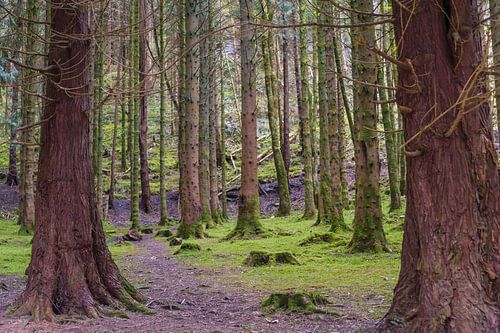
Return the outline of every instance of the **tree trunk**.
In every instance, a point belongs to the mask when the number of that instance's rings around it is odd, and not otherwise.
[[[221,199],[222,212],[222,216],[224,219],[228,219],[227,199],[226,188],[226,168],[227,170],[226,151],[225,141],[226,139],[225,110],[224,77],[225,72],[224,61],[224,54],[222,54],[221,57],[220,91],[220,134],[221,168],[221,190],[222,194]],[[223,48],[220,52],[225,52]]]
[[[373,101],[375,94],[374,87],[356,82],[376,83],[377,71],[374,54],[362,45],[363,42],[374,46],[375,32],[373,25],[366,27],[353,27],[351,33],[353,42],[352,47],[352,63],[353,77],[356,81],[353,90],[355,135],[355,160],[356,190],[355,217],[353,223],[354,233],[350,245],[351,251],[362,251],[375,252],[386,250],[387,246],[383,227],[382,210],[381,206],[379,176],[380,170],[378,134],[376,130],[378,120],[375,105]],[[354,0],[351,7],[357,11],[352,13],[352,24],[368,24],[373,23],[373,16],[363,15],[358,12],[366,12],[370,13],[374,10],[372,0]]]
[[[36,143],[35,136],[35,130],[32,126],[22,131],[21,141],[24,143],[21,147],[21,173],[19,211],[20,234],[28,233],[32,233],[34,229],[35,217],[35,169],[36,165],[35,156],[35,147]],[[23,69],[22,74],[23,90],[21,103],[22,115],[22,126],[28,126],[33,125],[36,121],[36,102],[33,96],[36,94],[35,85],[33,81],[36,75],[34,71],[27,69]],[[24,22],[25,28],[24,50],[27,52],[36,52],[35,46],[37,38],[34,33],[34,23],[38,18],[38,9],[37,2],[33,0],[26,1],[25,14],[26,22]],[[29,54],[25,54],[24,63],[28,66],[36,67],[36,56]]]
[[[210,204],[211,218],[215,224],[223,224],[223,218],[219,203],[218,190],[218,174],[217,163],[219,142],[218,127],[218,111],[217,104],[218,90],[217,77],[218,69],[216,65],[216,59],[215,38],[211,36],[208,40],[209,41],[208,50],[208,59],[210,71],[209,82],[209,143],[209,159],[210,181]],[[211,33],[214,29],[214,10],[212,1],[209,0],[208,17],[209,30]]]
[[[165,226],[168,221],[168,214],[166,198],[166,186],[165,182],[166,172],[165,160],[166,136],[166,98],[165,94],[166,84],[166,73],[161,73],[160,76],[160,220],[159,225]],[[157,52],[159,60],[159,70],[162,71],[165,69],[165,26],[162,18],[164,17],[165,13],[164,2],[160,0],[159,7],[159,31],[158,35],[159,43],[157,44],[158,48]]]
[[[225,238],[246,238],[263,233],[263,228],[259,220],[260,206],[257,169],[258,165],[257,158],[257,129],[256,80],[255,55],[255,31],[251,24],[255,10],[253,0],[239,0],[240,14],[240,33],[241,89],[241,98],[242,102],[241,107],[241,143],[242,147],[241,168],[241,184],[238,201],[238,216],[236,228]]]
[[[48,79],[47,96],[52,102],[45,103],[43,118],[49,120],[41,125],[41,145],[36,202],[36,231],[33,241],[31,262],[28,268],[27,287],[13,305],[15,315],[31,314],[34,320],[54,320],[54,314],[74,315],[79,314],[97,319],[100,313],[99,304],[118,306],[122,303],[132,310],[148,310],[137,301],[144,298],[122,277],[107,248],[102,225],[99,219],[95,197],[90,150],[90,125],[88,112],[93,108],[89,88],[90,78],[89,65],[90,59],[88,51],[90,47],[90,30],[86,6],[69,1],[51,1],[51,22],[52,38],[47,63],[55,68],[48,74],[58,78],[57,85]],[[65,64],[61,68],[56,64]],[[75,71],[81,75],[75,76]]]
[[[266,89],[268,118],[271,135],[272,147],[274,163],[276,171],[276,175],[278,184],[279,200],[278,216],[285,216],[289,215],[291,210],[289,189],[287,173],[281,149],[280,139],[278,98],[276,94],[276,77],[273,68],[273,56],[274,50],[273,36],[270,31],[266,31],[261,38],[261,45],[264,61],[265,83]],[[269,6],[270,2],[267,0],[261,0],[261,4],[263,19],[272,23],[273,14]]]
[[[130,150],[131,164],[130,184],[131,190],[130,194],[131,200],[130,219],[131,225],[131,229],[139,229],[140,225],[139,217],[140,203],[139,187],[140,175],[140,120],[140,112],[139,108],[140,104],[140,81],[139,77],[140,43],[139,39],[140,31],[140,0],[132,0],[130,3],[130,39],[131,37],[130,45],[129,60],[130,74],[129,86],[130,94],[130,136],[130,141],[131,145]]]
[[[188,52],[186,58],[186,71],[185,82],[186,86],[185,93],[185,117],[183,127],[185,146],[183,153],[182,164],[185,179],[184,181],[181,223],[178,232],[179,236],[186,238],[193,236],[199,238],[204,237],[204,226],[201,222],[202,207],[200,200],[199,175],[199,91],[200,88],[199,81],[200,60],[199,55],[199,35],[200,21],[198,13],[200,9],[199,1],[195,0],[187,0],[186,26],[187,34],[186,45]]]
[[[400,193],[398,179],[397,149],[395,141],[395,137],[398,133],[394,131],[394,126],[390,108],[390,104],[386,103],[388,99],[388,95],[385,89],[381,88],[377,88],[378,96],[378,100],[383,103],[381,105],[382,117],[384,128],[387,167],[389,179],[390,200],[390,211],[398,210],[401,206],[400,199]],[[381,64],[377,64],[377,81],[380,86],[386,86],[386,81],[384,78],[384,72]]]
[[[398,59],[412,65],[398,68],[399,80],[397,99],[399,108],[406,110],[403,114],[407,157],[407,204],[402,255],[402,266],[391,309],[379,325],[379,331],[398,332],[498,332],[500,324],[500,186],[496,154],[493,142],[491,121],[485,82],[485,74],[479,69],[488,67],[482,51],[479,29],[477,2],[460,0],[448,1],[425,0],[416,3],[411,13],[401,7],[398,1],[393,2],[396,38],[399,42]]]
[[[314,175],[311,131],[310,116],[310,93],[308,76],[308,66],[307,61],[308,57],[307,40],[307,28],[302,26],[299,30],[299,46],[300,50],[299,55],[300,61],[301,95],[301,117],[303,129],[302,138],[303,147],[302,148],[303,152],[304,176],[304,200],[305,206],[303,218],[306,219],[313,219],[316,214],[316,208],[314,196]],[[303,23],[307,20],[305,19],[307,3],[303,0],[299,0],[299,10],[300,22]]]
[[[17,149],[14,143],[16,139],[16,124],[18,116],[19,111],[19,94],[18,83],[14,82],[12,86],[12,97],[11,112],[7,116],[7,107],[6,110],[6,118],[9,122],[10,136],[9,152],[8,173],[6,180],[6,186],[17,186],[19,183],[17,171]]]
[[[211,92],[210,89],[210,76],[214,74],[211,71],[209,57],[209,49],[210,37],[200,40],[200,64],[199,121],[199,188],[202,211],[201,216],[202,223],[207,227],[213,227],[214,223],[211,216],[210,195],[210,146],[209,119],[210,115],[209,102]],[[209,34],[210,30],[209,23],[209,0],[200,0],[201,34]]]
[[[297,40],[297,32],[294,28],[293,33],[292,45],[294,62],[294,72],[296,92],[297,112],[299,123],[299,135],[300,139],[301,147],[304,147],[303,136],[304,128],[302,120],[302,111],[303,104],[302,99],[301,74],[299,52],[299,48]],[[292,14],[292,24],[297,24],[296,16],[297,18],[296,8],[294,8]]]
[[[290,170],[291,159],[290,144],[290,98],[290,87],[288,55],[289,50],[288,41],[287,30],[282,30],[282,57],[283,79],[283,139],[281,148],[286,171],[287,173],[287,180],[288,178],[288,174]],[[286,24],[286,15],[283,7],[282,10],[283,24]]]
[[[110,179],[110,183],[108,193],[108,209],[114,209],[114,199],[115,183],[116,159],[116,151],[118,131],[119,121],[119,109],[121,104],[121,100],[120,96],[116,95],[115,97],[115,101],[113,117],[113,134],[112,143],[111,162]],[[118,65],[117,72],[116,81],[119,82],[121,81],[121,67],[122,66]]]
[[[147,138],[148,128],[148,115],[147,98],[149,86],[147,73],[148,71],[147,43],[148,33],[148,16],[146,0],[139,0],[139,67],[140,95],[139,99],[140,119],[139,145],[140,159],[141,200],[140,205],[141,210],[149,214],[152,210],[149,176],[148,151],[148,142]]]

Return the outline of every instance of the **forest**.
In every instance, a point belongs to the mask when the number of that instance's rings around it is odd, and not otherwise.
[[[0,0],[0,332],[328,333],[363,332],[500,333],[500,1],[489,0]]]

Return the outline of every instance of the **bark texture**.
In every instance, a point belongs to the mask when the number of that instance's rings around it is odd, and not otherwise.
[[[353,78],[358,81],[354,83],[353,92],[355,138],[355,164],[356,188],[355,217],[353,223],[354,232],[350,246],[352,251],[359,251],[378,252],[386,249],[386,241],[382,223],[382,214],[379,178],[380,170],[378,134],[376,130],[378,117],[373,101],[375,94],[373,86],[361,83],[375,84],[377,79],[377,72],[375,55],[364,46],[363,44],[374,45],[375,31],[373,26],[366,27],[355,27],[351,29],[352,41],[352,64]],[[358,12],[352,13],[352,23],[357,24],[369,24],[373,22],[373,17],[362,13],[373,13],[373,4],[371,0],[354,0],[351,7]]]
[[[199,50],[199,31],[200,23],[198,12],[200,8],[198,0],[188,0],[186,4],[186,46],[189,51],[186,58],[185,89],[185,111],[183,127],[184,143],[184,149],[182,159],[182,172],[184,172],[184,184],[182,196],[183,201],[182,206],[181,224],[178,232],[183,238],[196,237],[203,237],[204,227],[201,223],[201,218],[202,208],[200,200],[199,175],[199,71],[200,67]]]
[[[240,37],[241,45],[240,49],[241,67],[241,95],[242,103],[241,107],[242,135],[241,180],[241,184],[238,201],[238,217],[235,229],[226,238],[245,238],[257,235],[263,232],[263,228],[259,220],[259,211],[260,207],[259,198],[257,167],[258,163],[257,158],[257,125],[256,118],[257,114],[256,99],[255,43],[255,30],[249,24],[253,15],[254,9],[254,4],[252,0],[240,0]]]
[[[89,116],[92,106],[89,88],[90,78],[89,61],[90,36],[89,22],[86,6],[72,1],[51,1],[51,41],[47,63],[53,68],[47,86],[47,97],[54,101],[44,104],[44,119],[51,119],[42,124],[38,186],[36,198],[36,228],[32,249],[32,259],[28,269],[28,279],[26,288],[11,308],[18,315],[31,314],[34,320],[53,320],[55,314],[79,314],[94,318],[100,316],[99,304],[118,306],[122,303],[131,309],[147,309],[136,301],[142,299],[136,290],[122,277],[107,248],[102,225],[98,215],[94,189],[89,134],[91,130]]]
[[[139,70],[140,92],[140,96],[139,100],[140,108],[140,125],[139,140],[140,162],[141,196],[140,206],[141,210],[147,213],[152,211],[151,195],[149,177],[148,148],[148,142],[147,138],[148,132],[148,113],[147,98],[149,86],[148,82],[149,80],[147,75],[148,69],[147,43],[148,33],[148,20],[149,22],[146,0],[139,0]]]
[[[400,108],[408,108],[403,114],[407,155],[407,209],[405,222],[401,269],[392,307],[379,326],[379,331],[398,332],[498,332],[500,321],[500,188],[496,151],[493,146],[492,130],[488,98],[482,95],[486,89],[484,73],[477,69],[484,66],[479,31],[477,2],[473,0],[427,0],[416,2],[412,15],[397,2],[393,3],[399,61],[411,63],[411,68],[398,68],[399,80],[397,99]],[[432,121],[432,128],[421,133],[415,139],[409,140]]]

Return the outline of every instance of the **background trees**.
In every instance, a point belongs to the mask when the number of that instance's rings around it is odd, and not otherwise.
[[[88,236],[88,228],[96,228],[118,201],[130,214],[130,228],[140,232],[146,220],[174,226],[177,236],[203,238],[209,229],[234,216],[238,221],[227,239],[261,237],[269,234],[259,221],[260,213],[286,216],[296,211],[318,231],[326,221],[334,236],[352,238],[345,251],[374,253],[397,250],[397,241],[385,237],[386,232],[403,226],[383,226],[400,219],[407,205],[403,266],[393,308],[387,318],[407,320],[411,328],[432,323],[445,330],[447,325],[464,325],[472,330],[482,330],[468,314],[447,314],[449,304],[459,312],[465,300],[451,295],[447,305],[437,301],[424,308],[407,300],[442,299],[451,289],[438,287],[443,282],[464,291],[477,304],[474,316],[484,316],[489,329],[494,312],[487,304],[492,299],[490,271],[494,271],[496,243],[487,240],[484,231],[496,236],[498,207],[495,140],[497,129],[490,131],[490,121],[498,121],[498,113],[487,109],[487,101],[498,108],[498,24],[495,2],[483,3],[481,8],[461,0],[418,2],[419,14],[409,17],[401,4],[368,0],[340,1],[161,0],[63,1],[46,2],[12,0],[0,2],[0,123],[0,171],[9,185],[16,185],[15,170],[19,171],[19,220],[22,234],[29,234],[42,219],[34,247],[35,251],[55,227],[65,236],[58,240],[49,240],[53,246],[69,246],[68,255],[77,251],[65,243],[85,241],[86,259],[99,265],[101,255],[88,250],[89,244],[105,252],[101,233]],[[67,219],[71,199],[78,222],[74,229],[83,234],[82,241],[59,224]],[[64,195],[61,222],[54,222],[43,204],[58,212],[54,197]],[[52,187],[52,176],[65,181],[74,193]],[[481,286],[470,286],[459,271],[481,279]],[[455,232],[452,222],[471,235],[468,242]],[[43,265],[59,270],[57,259]],[[79,19],[74,28],[62,25],[75,19]],[[68,30],[74,36],[66,38],[59,32]],[[75,144],[75,152],[62,144]],[[40,198],[35,211],[34,194]],[[81,132],[89,126],[91,136]],[[402,21],[409,29],[403,35]],[[92,156],[83,152],[87,145]],[[435,39],[437,47],[427,43]]]

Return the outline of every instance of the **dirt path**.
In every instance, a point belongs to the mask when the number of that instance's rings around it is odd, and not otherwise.
[[[224,332],[232,333],[247,332],[267,332],[292,333],[353,332],[372,323],[353,318],[339,317],[333,315],[315,314],[308,315],[298,314],[283,314],[263,315],[260,310],[259,302],[264,296],[257,293],[241,290],[234,290],[212,278],[216,272],[200,270],[178,262],[170,253],[169,249],[157,240],[149,238],[138,243],[140,250],[134,254],[122,258],[119,262],[122,271],[148,298],[148,305],[156,311],[155,315],[129,313],[129,319],[117,318],[103,318],[99,320],[84,320],[58,325],[48,323],[38,324],[32,323],[25,319],[13,319],[5,317],[4,313],[7,306],[22,289],[24,283],[17,278],[2,279],[9,287],[9,291],[0,291],[0,332],[83,332],[135,332],[191,332],[195,333]]]

